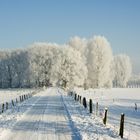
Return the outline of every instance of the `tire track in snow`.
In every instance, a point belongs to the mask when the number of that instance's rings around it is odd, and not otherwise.
[[[70,114],[64,101],[63,96],[61,93],[61,91],[60,93],[58,89],[58,93],[61,95],[61,99],[64,106],[65,110],[66,111],[69,122],[72,132],[73,133],[72,136],[74,140],[81,140],[81,136],[76,127],[75,127]]]
[[[50,88],[48,90],[38,94],[37,98],[35,99],[36,101],[31,100],[31,102],[29,101],[22,106],[20,106],[24,108],[29,107],[27,111],[19,118],[13,127],[5,127],[5,135],[2,136],[4,137],[0,137],[0,140],[20,140],[18,139],[27,140],[79,140],[81,139],[80,135],[77,130],[74,126],[67,108],[63,100],[63,96],[60,94],[56,88]]]

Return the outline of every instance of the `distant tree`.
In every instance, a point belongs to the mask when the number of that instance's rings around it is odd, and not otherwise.
[[[17,49],[11,52],[11,60],[13,64],[14,77],[13,82],[13,87],[23,87],[28,84],[26,82],[27,78],[28,80],[29,72],[28,74],[29,70],[29,63],[28,54],[26,50],[21,49]]]
[[[87,51],[88,50],[87,56],[87,60],[88,76],[87,83],[90,87],[95,88],[107,87],[111,87],[112,82],[111,75],[111,63],[113,58],[112,53],[112,51],[109,43],[105,37],[101,36],[96,36],[92,38],[88,41]]]
[[[0,51],[0,87],[3,88],[8,87],[7,83],[9,83],[7,81],[8,79],[7,75],[8,77],[7,73],[8,75],[7,71],[7,67],[6,69],[7,66],[6,63],[7,57],[8,53],[7,55],[8,52],[4,51]]]
[[[30,46],[32,47],[29,48],[30,64],[30,68],[32,72],[31,71],[32,75],[31,73],[31,79],[34,79],[34,81],[32,80],[33,85],[40,86],[48,86],[50,83],[51,76],[52,70],[52,66],[54,63],[54,59],[56,56],[57,49],[57,45],[56,44],[44,43],[36,43]]]
[[[83,86],[85,80],[87,76],[87,70],[85,65],[82,60],[80,52],[68,47],[64,47],[66,48],[61,48],[59,55],[57,58],[56,62],[53,68],[53,73],[54,73],[57,80],[59,84],[66,88],[67,87],[72,88],[70,87],[79,86]]]
[[[113,85],[117,87],[126,87],[128,81],[131,75],[132,69],[131,61],[130,60],[129,56],[128,56],[124,54],[122,54],[114,56],[114,61],[113,59],[114,63],[114,76]]]
[[[29,63],[28,65],[27,55],[26,51],[22,49],[23,50],[19,50],[15,49],[17,50],[8,51],[4,51],[1,53],[0,54],[0,85],[1,88],[8,88],[19,87],[23,87],[25,85],[28,75],[27,71],[28,69]]]
[[[135,74],[131,75],[131,76],[128,82],[127,83],[128,86],[131,87],[140,87],[140,74]]]
[[[3,54],[5,55],[1,63],[2,64],[2,68],[0,69],[2,69],[1,73],[2,77],[1,76],[3,83],[2,84],[3,86],[1,87],[5,88],[9,87],[7,88],[12,88],[12,84],[14,79],[14,72],[15,74],[13,67],[14,66],[13,62],[11,58],[11,51],[8,51]]]
[[[110,45],[106,38],[102,36],[95,36],[89,39],[81,38],[76,36],[70,39],[68,43],[63,45],[59,45],[54,43],[35,43],[31,45],[25,49],[18,49],[7,51],[0,51],[0,88],[4,88],[27,87],[39,87],[53,85],[58,84],[56,85],[62,86],[66,88],[71,88],[75,86],[88,87],[94,88],[111,87],[112,85],[112,79],[114,86],[125,87],[128,81],[131,74],[132,68],[130,60],[127,55],[119,55],[114,57],[113,60],[112,51]],[[136,86],[140,81],[135,79],[131,79],[128,84],[135,83]]]
[[[76,37],[71,38],[69,42],[68,43],[69,47],[73,48],[75,50],[79,51],[81,53],[81,57],[84,59],[82,60],[86,62],[86,56],[85,58],[86,53],[87,41],[87,39],[78,37],[79,36],[74,36]]]

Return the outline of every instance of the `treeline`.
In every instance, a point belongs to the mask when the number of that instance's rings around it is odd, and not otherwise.
[[[132,75],[127,84],[129,86],[127,87],[134,88],[140,88],[140,74],[136,74],[138,75]]]
[[[87,88],[95,88],[110,87],[114,86],[119,87],[125,87],[127,84],[129,77],[130,79],[132,69],[130,60],[128,56],[124,54],[113,56],[111,47],[109,43],[105,37],[101,36],[95,36],[89,39],[84,39],[79,37],[75,37],[71,38],[69,42],[63,45],[54,44],[50,43],[35,43],[31,45],[25,49],[21,49],[6,51],[0,51],[0,88],[8,88],[31,87],[40,87],[52,85],[57,85],[70,88],[75,86],[79,86]]]

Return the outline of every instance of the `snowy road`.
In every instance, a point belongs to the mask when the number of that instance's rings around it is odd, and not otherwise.
[[[3,140],[21,140],[19,139],[26,140],[73,140],[77,140],[81,139],[79,134],[74,127],[73,123],[72,122],[68,111],[64,101],[63,100],[63,96],[58,91],[56,88],[51,88],[47,90],[37,94],[35,99],[30,101],[28,101],[24,104],[24,108],[28,107],[28,108],[22,116],[18,118],[13,126],[6,127],[0,135],[0,139]]]

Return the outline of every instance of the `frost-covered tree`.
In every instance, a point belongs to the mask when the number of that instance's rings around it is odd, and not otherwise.
[[[112,55],[112,51],[109,43],[105,37],[101,36],[96,36],[92,38],[91,38],[88,43],[87,50],[88,48],[87,59],[88,77],[87,82],[88,86],[95,88],[107,87],[111,87],[111,85],[112,81],[110,72],[111,70]]]
[[[1,64],[2,68],[0,69],[2,69],[1,73],[2,77],[1,76],[3,83],[2,84],[3,86],[1,87],[5,88],[9,88],[7,87],[12,88],[13,84],[15,70],[14,72],[14,66],[13,62],[11,58],[11,51],[6,51],[8,52],[4,52],[4,56],[5,55],[1,62],[2,66]]]
[[[8,74],[7,76],[7,71],[5,70],[7,70],[6,66],[7,68],[6,63],[8,52],[4,51],[0,51],[0,87],[3,88],[8,87],[7,84]]]
[[[11,52],[11,58],[10,58],[12,62],[13,66],[14,78],[12,83],[13,85],[13,87],[23,87],[28,84],[26,83],[29,75],[29,63],[28,54],[26,50],[18,49],[19,50],[15,50]]]
[[[131,75],[132,69],[131,61],[130,60],[129,56],[128,56],[124,54],[122,54],[114,56],[114,61],[113,59],[114,65],[114,76],[113,85],[116,87],[126,87],[128,81]]]
[[[79,36],[74,36],[76,37],[71,38],[69,42],[68,43],[69,47],[71,47],[75,50],[79,51],[80,52],[82,57],[85,62],[86,60],[85,56],[86,54],[87,40],[88,39],[77,37]]]
[[[131,76],[128,82],[127,81],[127,86],[130,87],[136,87],[134,88],[138,87],[136,88],[140,87],[140,74],[135,74],[131,75]]]
[[[52,75],[51,72],[52,74],[52,65],[54,65],[54,59],[57,55],[57,46],[56,44],[46,43],[35,43],[32,45],[31,46],[29,50],[30,62],[30,68],[32,72],[31,77],[33,85],[40,86],[46,86],[50,84],[50,80]]]
[[[124,55],[115,56],[113,61],[111,46],[105,37],[101,36],[96,36],[88,40],[78,37],[71,38],[69,42],[65,45],[60,45],[52,43],[36,43],[32,44],[29,48],[23,49],[19,49],[7,51],[0,51],[0,88],[28,87],[38,87],[47,86],[51,84],[58,84],[64,87],[68,88],[76,86],[83,86],[88,85],[86,86],[94,88],[107,87],[111,87],[112,79],[114,84],[121,87],[125,87],[128,80],[131,74],[131,64],[128,56]]]
[[[82,60],[80,52],[73,49],[69,47],[63,47],[65,48],[61,48],[60,52],[56,60],[56,62],[53,68],[53,72],[55,75],[55,77],[58,81],[59,85],[60,85],[66,88],[67,87],[79,86],[83,86],[84,83],[87,76],[87,70],[85,65]]]
[[[2,52],[2,54],[0,60],[0,77],[1,75],[0,82],[0,87],[4,88],[8,87],[10,88],[17,87],[21,87],[25,86],[28,75],[27,71],[28,69],[28,62],[26,54],[26,51],[22,50],[16,50],[12,51],[6,51]]]

